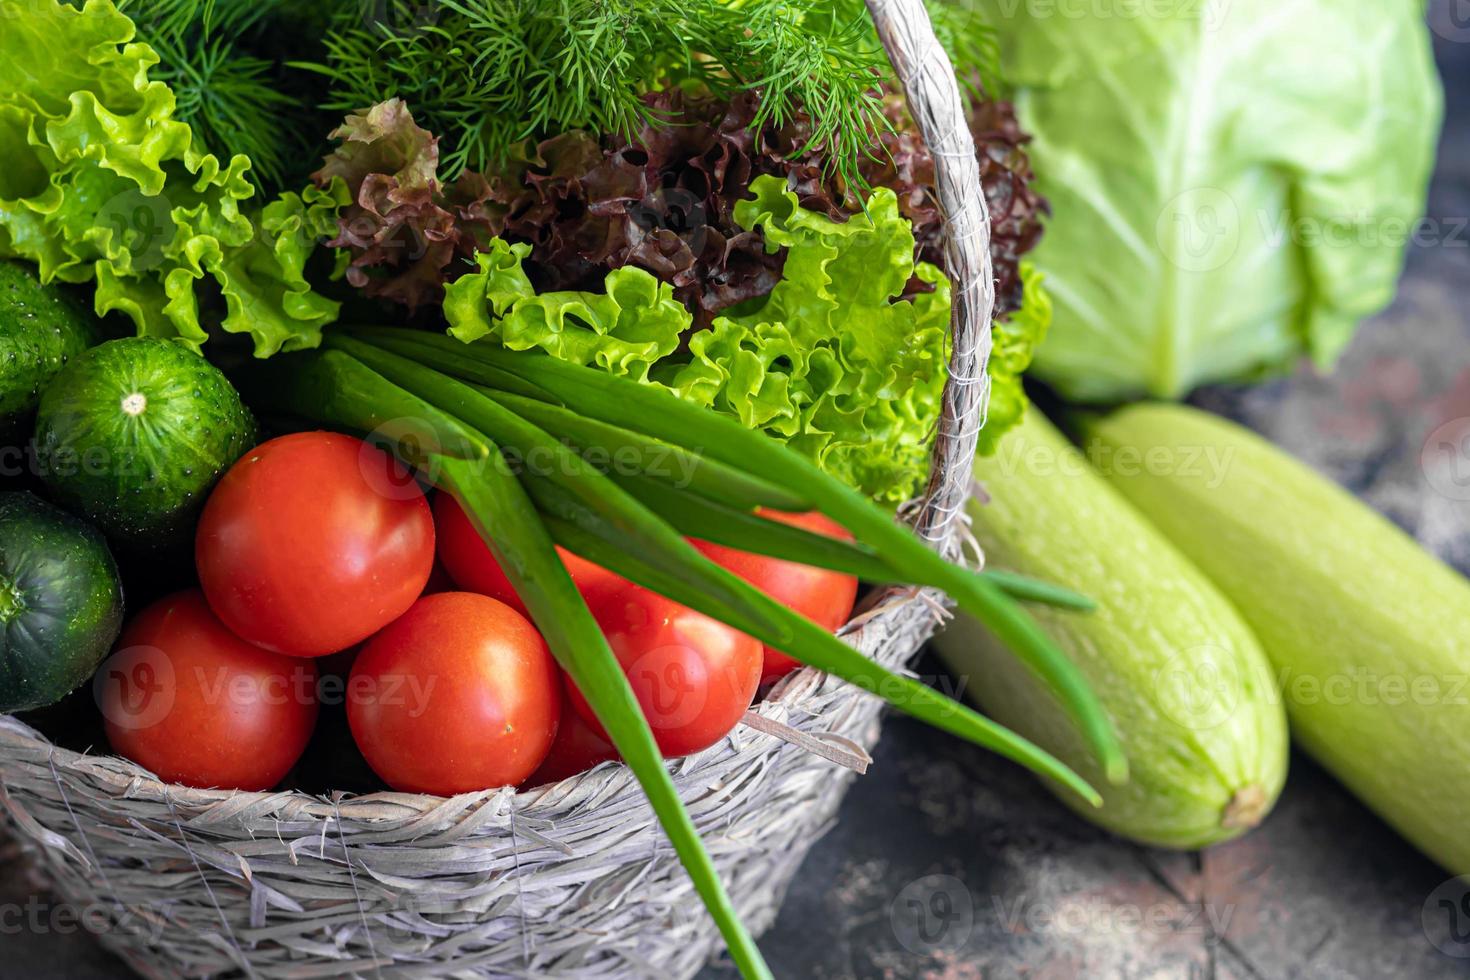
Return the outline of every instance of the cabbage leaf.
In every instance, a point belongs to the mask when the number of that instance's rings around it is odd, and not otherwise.
[[[1229,0],[1165,0],[1152,4],[1044,5],[982,0],[982,8],[998,31],[1005,71],[1024,127],[1035,136],[1027,150],[1054,215],[1033,257],[1055,302],[1055,329],[1036,357],[1035,372],[1071,399],[1101,401],[1137,396],[1180,397],[1203,382],[1248,379],[1290,368],[1305,354],[1329,366],[1362,320],[1392,299],[1406,244],[1422,214],[1442,103],[1420,3],[1403,0]]]

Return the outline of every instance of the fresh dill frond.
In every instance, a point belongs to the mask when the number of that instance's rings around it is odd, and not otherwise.
[[[531,142],[577,129],[632,138],[644,127],[661,123],[646,96],[659,90],[693,87],[727,99],[747,90],[759,95],[757,127],[781,127],[805,113],[808,149],[821,149],[831,169],[859,187],[861,162],[880,148],[879,136],[891,127],[882,96],[893,75],[862,0],[313,0],[120,0],[120,5],[163,59],[155,75],[172,86],[178,98],[178,117],[193,126],[203,146],[223,159],[240,152],[252,158],[252,179],[265,188],[279,187],[298,177],[333,120],[393,97],[405,99],[422,125],[441,137],[441,177],[450,181],[466,170],[497,170]],[[977,0],[929,0],[936,31],[974,94],[998,92],[999,48]]]
[[[761,93],[760,109],[754,124],[784,126],[796,111],[805,111],[812,122],[808,148],[825,148],[833,167],[860,187],[861,179],[853,179],[863,157],[872,153],[878,133],[891,127],[883,111],[881,85],[889,73],[889,64],[862,3],[849,12],[833,0],[789,0],[775,3],[751,2],[716,3],[698,22],[704,33],[695,37],[721,67],[721,73],[703,72],[702,78],[717,92],[726,74],[740,87]]]
[[[301,151],[310,140],[305,133],[316,124],[301,111],[301,98],[285,90],[278,61],[262,54],[279,40],[266,37],[274,19],[292,6],[285,0],[123,0],[119,8],[134,21],[139,37],[157,51],[161,60],[151,75],[169,85],[176,97],[176,118],[189,124],[202,148],[224,160],[241,153],[251,158],[250,179],[260,187],[271,189],[282,187],[300,168]]]
[[[328,109],[349,113],[394,96],[405,99],[422,125],[444,138],[443,176],[451,180],[463,169],[488,170],[503,164],[524,142],[577,129],[629,136],[656,120],[643,97],[651,91],[694,84],[724,96],[749,89],[761,94],[761,123],[782,124],[803,111],[812,119],[812,142],[824,146],[833,169],[853,178],[879,132],[889,125],[883,111],[882,84],[891,71],[863,10],[841,17],[835,9],[848,0],[441,0],[423,6],[413,0],[385,0],[379,16],[363,18],[357,10],[340,15],[326,41],[327,57],[313,68],[329,79]]]
[[[1004,86],[999,39],[982,6],[988,0],[927,0],[927,5],[936,36],[948,53],[962,84],[969,89],[971,96],[978,99],[1004,97]]]

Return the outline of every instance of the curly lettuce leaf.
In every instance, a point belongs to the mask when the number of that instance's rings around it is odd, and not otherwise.
[[[986,369],[991,383],[986,421],[979,434],[978,453],[984,456],[994,455],[1003,436],[1022,423],[1029,404],[1022,382],[1022,375],[1030,366],[1037,350],[1042,346],[1052,322],[1053,308],[1050,296],[1043,288],[1044,275],[1030,262],[1024,260],[1018,265],[1022,288],[1022,304],[1019,310],[993,324],[991,353]]]
[[[351,202],[339,215],[339,233],[329,244],[348,253],[347,281],[366,295],[390,299],[414,309],[443,301],[444,286],[466,270],[481,246],[496,234],[500,205],[491,203],[492,183],[479,173],[467,172],[446,186],[438,178],[439,156],[438,139],[415,123],[406,103],[396,97],[351,115],[330,135],[341,143],[311,177],[323,187],[338,179],[345,181]]]
[[[302,195],[288,194],[258,210],[241,210],[255,192],[247,177],[249,159],[238,154],[226,164],[199,150],[189,127],[175,118],[176,100],[167,85],[148,77],[159,56],[148,46],[134,41],[134,25],[107,0],[89,0],[82,9],[51,0],[23,4],[0,31],[0,255],[35,261],[44,281],[97,282],[96,312],[120,311],[130,317],[141,335],[176,339],[198,350],[213,327],[251,336],[258,356],[317,345],[322,327],[336,318],[337,304],[312,291],[304,267],[317,243],[333,231],[347,192],[340,183]],[[201,298],[216,292],[224,296],[224,312],[217,319],[202,308]]]
[[[571,291],[537,294],[521,266],[532,247],[495,238],[476,257],[478,272],[464,276],[446,288],[445,311],[452,335],[468,343],[489,336],[512,350],[539,349],[576,364],[595,366],[616,375],[647,381],[650,368],[678,348],[680,336],[691,325],[691,316],[669,287],[641,268],[626,267],[607,274],[605,294]]]
[[[752,198],[736,204],[735,219],[742,228],[762,231],[768,251],[787,250],[783,276],[769,296],[748,308],[717,318],[711,328],[689,338],[690,361],[676,370],[664,369],[658,375],[685,398],[740,418],[746,425],[779,436],[836,477],[894,505],[914,495],[925,479],[946,370],[950,311],[949,283],[934,265],[914,262],[914,237],[891,189],[878,188],[867,201],[867,211],[842,222],[801,207],[798,196],[780,178],[764,176],[751,183]],[[915,274],[936,288],[911,300],[898,300]]]
[[[979,7],[995,27],[1022,124],[1035,137],[1028,147],[1040,190],[1051,200],[1053,217],[1034,255],[1056,302],[1056,330],[1037,356],[1035,372],[1073,400],[1109,401],[1142,395],[1176,398],[1205,382],[1249,379],[1290,368],[1309,355],[1324,367],[1334,361],[1361,321],[1391,300],[1408,241],[1423,210],[1442,102],[1421,4],[1392,0],[1203,3],[1190,0],[1141,5],[1135,16],[1052,16],[987,0]]]
[[[895,505],[916,495],[926,477],[933,431],[946,374],[951,295],[948,281],[935,266],[914,261],[914,237],[892,191],[879,188],[868,202],[867,213],[843,222],[803,208],[782,179],[766,176],[751,183],[752,197],[736,206],[736,221],[747,231],[760,229],[769,252],[787,251],[783,277],[767,297],[732,308],[705,329],[693,330],[693,317],[668,284],[632,265],[607,274],[605,292],[569,291],[537,293],[522,267],[531,247],[495,239],[476,257],[477,269],[448,286],[444,307],[452,335],[467,342],[489,339],[516,350],[540,349],[559,357],[660,386],[778,438],[873,498]],[[996,364],[1016,364],[1038,333],[1032,324],[1018,322],[1019,336],[1005,347],[1013,356]],[[935,288],[910,300],[899,299],[915,274]]]

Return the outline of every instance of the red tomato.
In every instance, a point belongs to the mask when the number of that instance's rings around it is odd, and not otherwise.
[[[574,709],[569,696],[563,702],[561,721],[556,737],[545,760],[526,782],[527,786],[534,787],[556,782],[590,769],[599,763],[619,758],[617,751],[609,742],[590,727]]]
[[[542,637],[528,621],[508,605],[482,595],[458,592],[426,596],[369,642],[358,656],[346,689],[351,730],[370,767],[394,789],[404,792],[449,795],[521,783],[543,762],[557,732],[563,694],[557,668]]]
[[[217,619],[198,590],[191,590],[162,599],[138,614],[122,634],[115,654],[102,667],[93,683],[111,744],[118,753],[150,769],[163,780],[195,787],[264,791],[276,786],[299,760],[312,734],[317,719],[316,665],[267,651],[241,640]]]
[[[434,531],[431,510],[416,484],[386,453],[357,439],[324,431],[283,436],[253,449],[226,474],[205,505],[196,540],[196,560],[204,593],[219,618],[242,638],[273,651],[303,657],[325,656],[356,644],[401,616],[424,590],[434,559]]]
[[[665,757],[688,755],[710,746],[730,732],[750,706],[759,683],[761,666],[760,643],[744,634],[648,590],[630,584],[619,590],[606,590],[587,599],[630,683]],[[575,710],[599,736],[607,734],[574,684],[569,689]]]
[[[742,578],[763,592],[826,629],[835,630],[847,621],[854,606],[858,585],[856,577],[832,571],[752,554],[701,541],[693,541],[695,546],[713,561]],[[833,538],[852,541],[850,532],[818,512],[796,514],[764,509],[761,516]],[[762,683],[773,681],[802,666],[799,662],[772,648],[764,647]]]
[[[525,615],[529,613],[489,548],[457,501],[450,494],[438,493],[434,505],[439,561],[452,579],[460,588],[492,597],[506,603]],[[621,587],[626,582],[612,573],[558,546],[557,551],[577,587],[586,595],[608,586]]]

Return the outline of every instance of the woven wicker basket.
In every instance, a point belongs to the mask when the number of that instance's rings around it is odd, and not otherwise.
[[[90,929],[142,974],[153,976],[336,977],[691,976],[719,949],[719,937],[628,769],[612,764],[535,791],[497,790],[446,799],[398,794],[323,799],[296,792],[255,793],[202,791],[162,783],[126,760],[64,751],[15,718],[0,716],[0,807],[37,871],[62,900],[86,912]],[[810,846],[828,828],[852,774],[830,758],[864,756],[878,738],[881,701],[807,668],[789,677],[721,744],[673,764],[675,780],[740,913],[755,931],[771,923],[789,883]],[[935,164],[948,227],[946,260],[955,285],[953,356],[928,491],[915,513],[915,527],[938,548],[956,556],[961,527],[954,519],[969,491],[969,467],[988,392],[984,372],[993,299],[988,220],[972,141],[950,63],[936,41],[921,0],[867,0]],[[943,615],[939,596],[911,591],[887,592],[845,630],[850,643],[887,666],[904,666]]]

